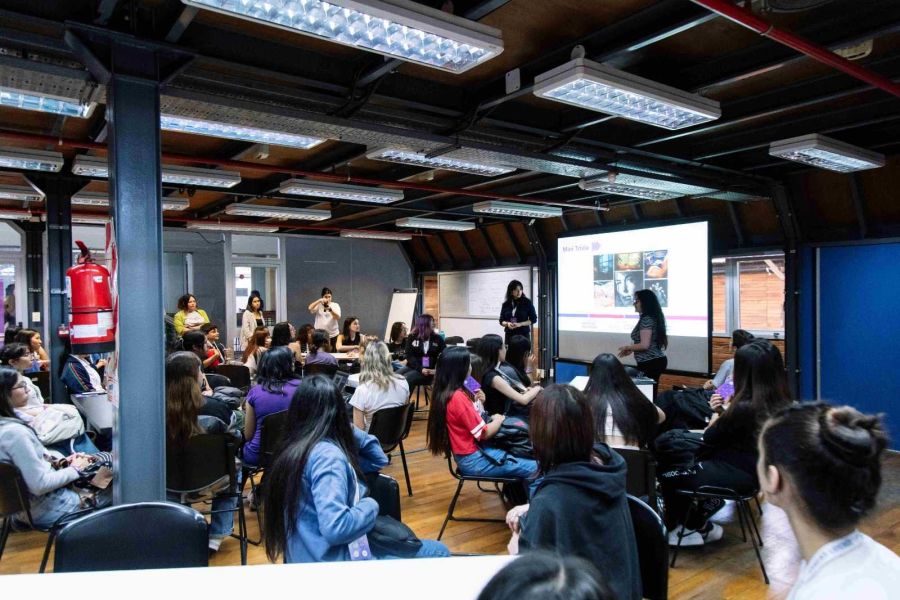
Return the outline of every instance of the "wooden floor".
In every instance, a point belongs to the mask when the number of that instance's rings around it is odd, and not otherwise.
[[[761,527],[764,543],[763,554],[772,584],[764,585],[751,545],[741,541],[739,526],[727,507],[713,519],[724,525],[726,534],[722,541],[709,547],[682,550],[676,568],[670,570],[670,597],[675,599],[700,598],[785,598],[795,578],[799,563],[798,549],[783,511],[765,504]],[[447,471],[446,462],[419,450],[424,448],[425,421],[416,420],[407,445],[414,497],[402,496],[403,519],[421,538],[436,538],[456,484]],[[885,463],[883,488],[878,509],[861,529],[896,552],[900,552],[900,454],[891,454]],[[443,538],[453,552],[505,554],[509,533],[504,524],[450,522]],[[37,572],[45,539],[45,533],[12,533],[0,565],[0,574]],[[504,511],[496,495],[478,492],[473,484],[466,484],[457,507],[459,516],[503,516]],[[211,565],[239,565],[238,540],[228,539],[211,559]],[[267,562],[263,548],[250,545],[248,564],[262,564]],[[402,467],[398,457],[384,472],[394,477],[404,486]],[[255,514],[247,511],[250,537],[258,536]]]

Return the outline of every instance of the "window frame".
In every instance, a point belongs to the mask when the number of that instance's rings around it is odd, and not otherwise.
[[[724,260],[725,274],[725,317],[726,331],[712,331],[713,337],[730,337],[732,331],[741,328],[740,309],[740,262],[750,260],[762,260],[774,258],[785,259],[784,251],[773,251],[751,255],[719,256],[712,259],[718,263]],[[785,339],[784,329],[779,330],[769,329],[746,329],[755,336],[767,339]]]

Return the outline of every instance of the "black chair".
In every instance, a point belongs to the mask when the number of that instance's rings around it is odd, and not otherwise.
[[[230,381],[232,386],[247,391],[251,385],[251,377],[249,368],[244,365],[221,364],[213,368],[211,372],[227,377]]]
[[[202,515],[191,508],[171,503],[147,502],[109,507],[92,513],[67,524],[58,534],[54,558],[54,573],[71,572],[192,567],[208,567],[208,526]]]
[[[647,497],[647,503],[659,514],[660,512],[659,502],[656,485],[656,462],[652,453],[645,449],[614,447],[614,450],[622,456],[627,466],[626,481],[626,492],[638,498]]]
[[[503,484],[515,484],[521,482],[519,478],[505,477],[471,476],[460,473],[458,467],[454,468],[452,454],[447,451],[447,457],[448,467],[452,476],[458,480],[458,486],[450,503],[447,514],[436,540],[440,540],[449,521],[472,522],[497,522],[504,523],[506,518],[460,518],[454,516],[454,511],[461,491],[466,481],[474,481],[481,491],[492,491],[481,488],[481,483],[490,483],[495,485],[496,489],[496,493],[500,494],[500,490],[499,486]]]
[[[481,339],[480,337],[478,338],[471,338],[466,341],[466,346],[471,352],[475,352],[479,343]]]
[[[235,498],[237,507],[228,509],[201,511],[204,515],[222,512],[238,512],[239,534],[231,536],[240,540],[241,550],[241,564],[245,566],[247,555],[247,534],[241,487],[238,483],[237,470],[235,463],[238,443],[234,436],[227,434],[202,434],[193,436],[183,448],[175,449],[167,448],[166,462],[167,492],[177,497],[179,503],[188,506],[195,503],[218,499]]]
[[[50,400],[50,375],[49,371],[35,371],[37,372],[28,373],[27,376],[36,386],[45,400]]]
[[[8,537],[12,529],[12,521],[17,515],[24,514],[28,526],[34,530],[48,532],[48,537],[39,570],[40,574],[45,571],[52,545],[60,528],[67,523],[93,511],[95,509],[88,509],[71,513],[60,518],[49,528],[38,527],[32,520],[28,489],[22,478],[19,470],[13,465],[6,463],[0,463],[0,517],[2,521],[0,528],[0,559],[2,557]]]
[[[331,379],[332,379],[337,372],[339,367],[335,364],[315,363],[317,364],[305,365],[304,370],[304,376],[308,376],[316,374],[321,374]]]
[[[402,406],[387,408],[376,411],[373,415],[368,433],[378,439],[383,451],[387,454],[399,446],[400,454],[409,496],[413,496],[403,442],[408,437],[410,430],[414,413],[412,404],[408,402]]]
[[[688,496],[691,500],[679,525],[678,542],[673,552],[671,566],[674,567],[681,544],[684,531],[683,525],[689,521],[691,513],[696,509],[700,502],[707,500],[721,500],[733,502],[737,513],[744,542],[747,542],[747,530],[750,530],[750,539],[752,543],[766,584],[770,583],[760,551],[763,542],[751,508],[750,501],[756,498],[759,492],[758,488],[749,494],[740,494],[728,488],[713,486],[702,486],[696,490],[675,490],[679,494]]]
[[[259,464],[254,467],[244,463],[241,489],[249,479],[255,502],[259,506],[263,489],[262,482],[257,486],[254,477],[262,471],[265,479],[265,469],[271,464],[277,449],[286,431],[288,410],[269,414],[265,416],[259,425],[261,429],[259,457]],[[262,526],[262,516],[257,507],[257,517],[260,533],[260,539],[247,541],[254,545],[261,544]]]
[[[445,344],[449,346],[452,345],[460,344],[464,343],[464,338],[457,336],[453,336],[445,338]]]
[[[231,380],[226,376],[220,374],[214,373],[206,373],[205,376],[210,387],[213,390],[220,387],[232,386]]]
[[[401,522],[401,509],[399,485],[395,479],[389,476],[378,473],[373,473],[366,476],[369,492],[369,496],[375,500],[379,506],[379,515],[387,515]]]
[[[642,581],[643,597],[649,600],[666,600],[668,591],[668,542],[665,525],[652,506],[629,494],[627,498],[637,546]]]

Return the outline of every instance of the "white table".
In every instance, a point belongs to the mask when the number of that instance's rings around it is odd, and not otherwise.
[[[135,597],[142,598],[152,590],[177,590],[176,598],[208,598],[211,590],[228,590],[228,595],[239,598],[271,598],[295,596],[302,590],[301,596],[311,598],[389,598],[393,600],[451,599],[456,600],[474,600],[490,578],[513,558],[509,556],[467,557],[285,565],[267,565],[131,571],[107,571],[84,573],[11,575],[0,577],[4,598],[34,598],[63,598],[71,596],[72,590],[145,590]]]

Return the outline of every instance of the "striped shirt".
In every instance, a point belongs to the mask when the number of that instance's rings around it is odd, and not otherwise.
[[[634,354],[635,359],[637,363],[646,362],[658,358],[664,357],[665,353],[659,345],[657,337],[657,324],[654,317],[647,315],[642,315],[632,331],[631,336],[632,341],[636,344],[640,343],[640,331],[644,329],[651,329],[651,337],[650,344],[647,350],[643,351],[635,351]]]

